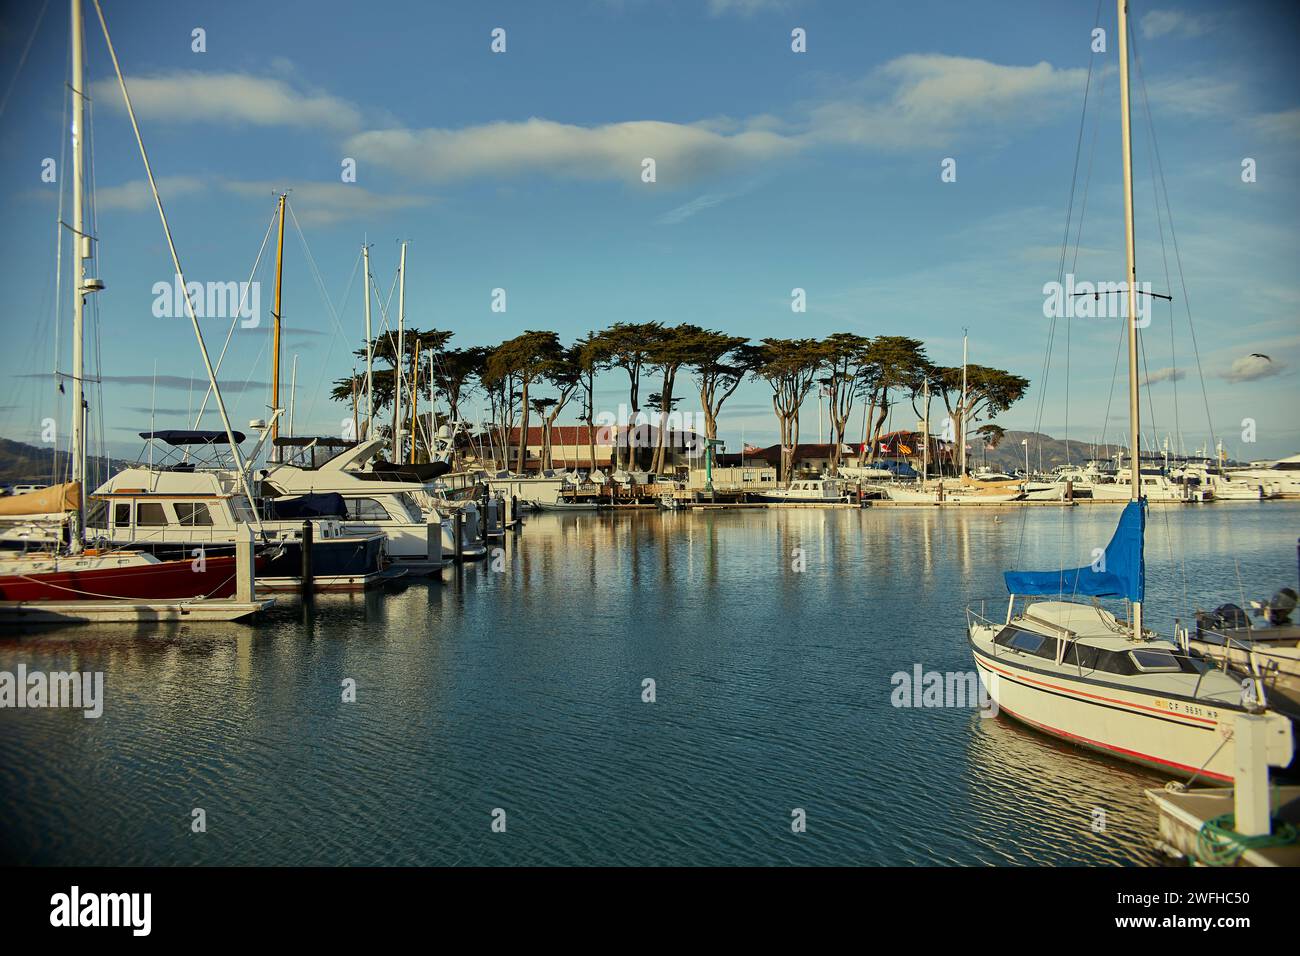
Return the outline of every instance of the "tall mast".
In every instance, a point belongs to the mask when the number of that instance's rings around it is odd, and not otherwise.
[[[70,532],[70,550],[78,554],[83,548],[85,537],[85,510],[86,444],[83,388],[84,366],[84,313],[86,289],[85,261],[91,253],[91,240],[84,232],[84,46],[82,0],[71,0],[71,77],[73,169],[73,214],[72,227],[74,250],[72,373],[71,478],[78,485],[76,514]]]
[[[407,243],[402,241],[399,265],[399,283],[398,340],[394,368],[394,394],[392,453],[392,461],[398,464],[401,460],[401,441],[400,434],[402,421],[401,406],[401,398],[402,392],[401,377],[404,354],[404,297],[406,253]]]
[[[258,504],[248,474],[250,463],[246,463],[239,448],[217,380],[215,370],[203,336],[191,295],[185,282],[183,270],[153,173],[124,76],[100,5],[96,1],[96,10],[126,110],[140,153],[149,185],[160,220],[172,262],[177,285],[184,293],[186,309],[215,402],[224,427],[234,461],[236,474],[247,498],[256,524],[262,530]],[[88,281],[88,288],[98,290],[104,286],[98,279]],[[74,17],[80,18],[74,1]]]
[[[417,336],[415,346],[414,364],[411,391],[411,401],[412,405],[411,416],[411,445],[409,463],[416,464],[416,440],[418,420],[418,384],[420,364],[421,341]]]
[[[1138,372],[1138,344],[1134,201],[1132,170],[1131,122],[1129,82],[1127,0],[1117,0],[1120,72],[1123,176],[1126,240],[1126,274],[1128,313],[1128,388],[1130,427],[1131,501],[1140,501],[1142,496],[1140,472],[1140,434]],[[1132,625],[1134,639],[1142,636],[1142,606],[1139,600],[1132,604]]]
[[[923,463],[922,486],[923,488],[928,477],[928,454],[929,438],[928,425],[929,403],[929,385],[927,376],[923,383]]]
[[[295,433],[294,428],[294,423],[296,403],[296,370],[298,357],[296,353],[293,357],[291,368],[291,380],[287,426],[288,437],[292,437]]]
[[[968,358],[967,337],[967,330],[963,329],[963,352],[961,397],[959,408],[959,416],[960,420],[958,436],[960,443],[960,474],[964,477],[967,470],[966,439],[967,406],[967,362]]]
[[[373,347],[371,323],[371,304],[370,300],[371,286],[371,280],[369,264],[369,244],[363,244],[363,254],[365,294],[366,380],[366,421],[365,438],[369,440],[372,436],[373,420]]]
[[[278,204],[279,218],[273,316],[273,362],[272,385],[272,443],[279,437],[279,422],[274,412],[280,408],[281,320],[282,276],[286,194],[281,193]],[[273,443],[272,452],[272,459],[279,461],[279,453]]]

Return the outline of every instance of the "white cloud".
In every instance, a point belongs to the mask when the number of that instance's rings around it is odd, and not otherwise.
[[[1191,15],[1175,10],[1152,10],[1141,18],[1140,27],[1143,36],[1150,39],[1166,36],[1194,37],[1207,33],[1212,27],[1212,21],[1210,17]]]
[[[1081,69],[1057,69],[1045,61],[1031,66],[1003,65],[980,59],[936,54],[907,54],[880,66],[858,89],[858,96],[841,98],[813,108],[812,135],[817,139],[890,149],[948,145],[961,136],[975,133],[986,135],[1013,125],[1041,121],[1059,113],[1063,99],[1081,93],[1086,73]]]
[[[432,197],[419,195],[374,193],[356,184],[321,182],[303,182],[287,184],[269,181],[230,181],[222,184],[226,190],[236,195],[249,198],[265,198],[268,202],[286,188],[290,190],[290,202],[299,221],[305,225],[327,225],[343,221],[362,220],[400,210],[426,205],[433,201]]]
[[[1033,66],[1006,66],[976,59],[932,54],[902,56],[882,66],[866,81],[843,91],[839,97],[811,106],[797,123],[766,115],[744,119],[717,117],[686,124],[641,119],[589,127],[535,118],[520,122],[499,122],[462,128],[382,129],[358,133],[344,142],[345,153],[413,177],[437,181],[488,175],[540,174],[638,183],[644,157],[655,158],[658,184],[676,186],[747,163],[758,163],[789,156],[820,145],[851,145],[876,149],[930,148],[969,134],[987,136],[990,132],[1049,118],[1057,113],[1061,96],[1073,94],[1082,88],[1083,70],[1059,70],[1044,62]]]
[[[1230,369],[1222,374],[1223,378],[1233,384],[1251,381],[1277,375],[1285,368],[1280,362],[1276,362],[1267,357],[1256,354],[1238,357],[1232,363]]]
[[[1184,369],[1169,367],[1159,369],[1147,376],[1143,384],[1150,385],[1168,381],[1177,382],[1185,379],[1186,373]]]
[[[698,213],[727,201],[732,196],[728,194],[711,194],[702,195],[663,214],[654,221],[661,225],[674,225],[682,222]]]
[[[1251,122],[1260,133],[1268,138],[1280,140],[1291,140],[1300,139],[1300,108],[1283,111],[1261,114],[1253,118]]]
[[[747,128],[727,135],[702,124],[682,124],[654,121],[634,121],[586,127],[533,118],[523,122],[500,122],[460,129],[394,129],[365,132],[349,138],[344,147],[349,155],[419,178],[438,180],[535,172],[586,179],[608,179],[639,183],[645,157],[655,159],[657,182],[677,186],[699,176],[725,170],[742,161],[761,161],[796,151],[798,145],[789,138],[768,130]]]
[[[342,137],[341,154],[423,181],[450,181],[480,176],[511,177],[533,173],[587,180],[608,180],[639,184],[643,158],[655,158],[658,185],[677,188],[711,175],[779,160],[816,148],[843,146],[880,151],[945,149],[976,138],[989,147],[1016,131],[1060,117],[1062,106],[1076,101],[1084,82],[1085,70],[1056,68],[1048,62],[1016,66],[936,53],[913,53],[886,62],[859,81],[844,86],[786,116],[708,117],[686,123],[639,119],[588,126],[535,117],[521,121],[499,121],[457,128],[384,126],[350,102],[323,92],[309,92],[289,62],[272,64],[273,75],[176,73],[129,80],[137,109],[146,119],[324,129]],[[1189,76],[1152,82],[1149,95],[1164,109],[1203,115],[1240,112],[1241,85],[1232,79]],[[1260,128],[1284,135],[1300,128],[1300,112],[1292,110],[1259,118]],[[121,108],[121,97],[112,83],[99,82],[95,93]],[[759,4],[728,0],[720,9],[757,9]],[[683,219],[711,203],[703,196],[695,207],[677,213]]]
[[[1239,116],[1242,112],[1243,88],[1237,80],[1219,75],[1189,75],[1152,80],[1147,86],[1148,95],[1153,105],[1158,124],[1160,113],[1175,112],[1195,116]]]
[[[424,206],[433,201],[431,196],[376,193],[356,184],[321,182],[239,181],[215,179],[209,180],[188,176],[160,177],[158,187],[165,205],[178,196],[192,195],[207,190],[219,190],[245,198],[263,198],[269,203],[288,187],[299,221],[305,224],[321,225],[376,216],[402,209]],[[96,205],[101,211],[110,210],[144,211],[154,209],[154,203],[146,180],[142,179],[99,189],[96,193]]]
[[[147,180],[140,179],[113,186],[99,188],[94,195],[96,207],[102,211],[118,209],[137,211],[156,208]],[[160,177],[157,181],[158,190],[165,207],[169,200],[180,196],[193,194],[203,190],[207,184],[201,178],[186,176]]]
[[[344,132],[359,128],[363,121],[362,112],[351,103],[325,93],[310,93],[296,88],[284,80],[241,73],[176,72],[151,76],[127,77],[127,88],[137,115],[144,119],[315,128]],[[97,81],[92,86],[92,96],[124,112],[125,106],[116,78]]]

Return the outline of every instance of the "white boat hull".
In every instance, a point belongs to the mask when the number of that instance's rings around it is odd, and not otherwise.
[[[1242,708],[1173,696],[1158,697],[1149,692],[1126,688],[1113,681],[1077,679],[1012,662],[1003,648],[995,657],[991,640],[980,640],[972,634],[970,641],[980,679],[1000,711],[1022,723],[1063,740],[1170,775],[1187,778],[1199,772],[1198,779],[1231,783],[1236,761],[1230,738],[1234,719]],[[1286,735],[1285,749],[1290,752],[1290,721],[1274,712],[1275,733]]]
[[[537,510],[543,512],[594,512],[600,509],[600,504],[591,502],[533,501],[532,506]]]
[[[844,503],[849,500],[847,495],[829,496],[799,495],[785,495],[778,492],[761,492],[750,494],[755,500],[770,503],[797,503],[820,504],[837,504]]]
[[[883,486],[881,489],[884,495],[891,501],[919,503],[938,503],[938,491],[910,488]]]
[[[1159,488],[1155,489],[1144,489],[1143,496],[1150,503],[1180,503],[1205,500],[1206,496],[1204,492],[1195,490],[1187,491],[1181,488]],[[1091,486],[1091,495],[1094,500],[1103,501],[1126,502],[1130,500],[1132,492],[1128,483],[1116,483],[1112,484],[1099,484]]]

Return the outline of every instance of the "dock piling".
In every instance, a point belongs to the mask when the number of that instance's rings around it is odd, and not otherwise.
[[[314,526],[310,520],[303,521],[301,536],[301,579],[300,583],[303,595],[312,593],[313,583],[312,554],[314,538]]]
[[[252,603],[255,599],[255,566],[253,556],[253,534],[251,526],[244,526],[244,535],[236,543],[235,549],[236,563],[236,583],[235,600],[240,603]]]
[[[1269,779],[1267,751],[1268,720],[1261,715],[1239,714],[1235,719],[1233,731],[1236,763],[1234,782],[1234,816],[1236,832],[1247,837],[1268,835],[1271,831],[1269,797]]]
[[[443,556],[441,514],[435,509],[431,513],[427,523],[426,534],[427,557],[430,562],[441,563]]]

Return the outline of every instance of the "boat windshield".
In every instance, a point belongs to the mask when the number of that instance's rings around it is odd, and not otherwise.
[[[420,523],[424,521],[424,515],[422,510],[410,492],[400,492],[396,496],[401,507],[404,508],[413,523]]]
[[[247,524],[253,522],[253,513],[246,497],[240,495],[230,497],[230,503],[233,510],[236,522],[240,524]]]

